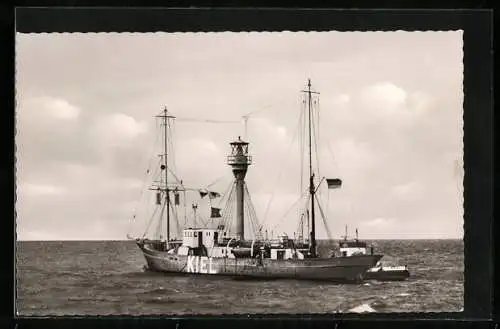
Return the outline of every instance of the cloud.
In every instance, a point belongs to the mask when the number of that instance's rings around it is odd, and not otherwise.
[[[393,224],[395,220],[390,218],[378,218],[368,221],[362,222],[362,225],[373,228],[373,227],[378,228],[386,228]]]
[[[59,195],[64,193],[65,189],[64,188],[52,185],[35,184],[27,183],[23,183],[19,188],[19,192],[28,196],[36,197],[39,196],[44,196]]]
[[[49,120],[58,121],[70,121],[78,119],[81,111],[79,108],[74,106],[67,101],[61,98],[46,96],[42,96],[40,97],[36,97],[25,99],[21,98],[18,102],[20,109],[20,115],[24,118],[31,119],[33,124],[40,123],[39,120],[45,121]]]
[[[408,96],[405,90],[389,82],[382,82],[365,88],[360,94],[360,98],[363,105],[372,110],[376,111],[375,114],[380,115],[393,115],[402,109],[406,102]]]
[[[415,181],[410,182],[394,186],[392,189],[392,192],[395,197],[402,199],[406,199],[410,198],[415,195],[415,193],[423,192],[422,191],[422,186],[419,182]]]
[[[100,117],[95,121],[90,133],[92,137],[102,145],[110,147],[126,143],[147,131],[147,124],[144,122],[138,122],[133,117],[120,113],[115,113],[101,117]]]

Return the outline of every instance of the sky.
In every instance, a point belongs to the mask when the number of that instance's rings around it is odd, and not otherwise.
[[[143,196],[144,175],[150,161],[157,132],[154,117],[166,106],[177,118],[174,127],[176,173],[190,186],[206,186],[216,181],[219,192],[224,192],[233,177],[225,158],[230,152],[229,142],[241,136],[248,140],[253,161],[246,178],[259,221],[275,232],[294,233],[298,219],[295,213],[284,216],[300,195],[300,148],[295,134],[301,108],[301,92],[310,77],[314,90],[319,92],[318,177],[341,178],[343,182],[341,189],[321,190],[322,206],[335,239],[343,235],[346,224],[351,232],[358,227],[360,238],[373,239],[463,238],[463,97],[462,32],[332,32],[236,33],[106,33],[16,34],[16,120],[17,239],[22,240],[122,240],[129,234],[140,234],[147,221],[144,215],[131,220]],[[187,122],[181,118],[234,121],[238,123]],[[318,218],[317,233],[319,238],[328,237],[322,221]],[[241,116],[252,112],[247,123],[247,136]]]

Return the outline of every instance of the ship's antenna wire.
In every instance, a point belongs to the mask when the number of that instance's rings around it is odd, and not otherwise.
[[[306,125],[305,117],[306,107],[306,100],[304,95],[300,95],[301,97],[300,120],[300,130],[299,143],[301,163],[300,166],[300,192],[302,195],[304,188],[304,183],[303,185],[304,177],[304,173],[305,151],[305,147]]]
[[[264,218],[262,224],[263,225],[266,223],[269,210],[271,204],[274,198],[276,191],[278,185],[282,175],[284,171],[284,166],[281,166],[281,169],[278,175],[278,178],[276,184],[274,185],[274,189],[272,194],[267,204],[266,209],[264,214]],[[298,134],[301,120],[301,118],[299,118],[298,122],[288,149],[287,154],[288,156],[294,144],[296,138]]]
[[[320,157],[318,149],[320,144],[320,115],[319,100],[319,96],[317,96],[316,99],[316,104],[317,108],[316,113],[317,122],[314,126],[313,128],[315,132],[317,137],[315,139],[314,144],[315,142],[315,147],[316,159],[317,163],[316,165],[318,173],[318,176],[321,176],[320,167]]]
[[[135,222],[136,217],[137,213],[137,209],[139,204],[144,201],[143,199],[148,176],[150,173],[153,162],[153,161],[155,154],[155,150],[157,146],[160,136],[157,132],[158,132],[158,125],[156,119],[155,122],[155,135],[154,133],[155,138],[152,149],[150,152],[151,155],[147,163],[148,163],[148,167],[144,174],[140,191],[140,195],[135,204],[133,209],[131,221]]]
[[[304,197],[308,195],[308,191],[307,190],[304,194],[299,197],[286,212],[271,228],[273,230],[281,223],[293,209]],[[263,225],[262,223],[261,227]]]
[[[211,183],[206,186],[208,188],[209,188],[217,183],[226,177],[226,175],[222,176],[217,179]]]
[[[315,156],[316,158],[316,167],[318,174],[319,177],[320,175],[320,165],[318,148],[319,138],[319,112],[318,110],[315,119],[314,117],[315,115],[313,110],[312,115],[313,115],[312,126],[313,134],[315,137],[313,140]],[[321,190],[318,190],[318,193],[321,194]],[[316,100],[314,102],[316,105]]]

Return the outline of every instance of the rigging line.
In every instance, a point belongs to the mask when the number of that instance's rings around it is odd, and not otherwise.
[[[252,202],[250,195],[249,197],[250,203],[252,214],[252,215],[254,218],[255,223],[254,224],[256,232],[258,236],[258,238],[262,239],[262,232],[258,218],[253,201]]]
[[[168,172],[170,172],[173,177],[177,182],[179,185],[181,181],[172,170],[171,168],[167,167]]]
[[[252,224],[255,235],[257,236],[260,232],[258,220],[255,210],[255,208],[248,189],[247,184],[244,184],[245,193],[247,197],[248,202],[246,203],[250,213],[251,224]]]
[[[176,227],[177,229],[177,237],[182,236],[182,231],[180,223],[179,209],[178,205],[175,204],[175,199],[174,202],[172,202],[171,201],[170,206],[174,215]],[[175,198],[175,196],[173,197]]]
[[[176,120],[183,122],[197,122],[202,123],[200,122],[209,123],[233,123],[231,124],[241,123],[241,120],[226,120],[206,119],[188,118],[186,117],[176,117]]]
[[[326,209],[326,213],[329,214],[329,210],[330,196],[330,189],[327,189],[327,200]]]
[[[271,229],[275,229],[277,226],[277,225],[281,223],[283,219],[287,218],[286,217],[291,211],[304,197],[310,193],[307,192],[302,194],[298,200],[296,200],[283,216],[283,217],[280,218],[279,221],[274,224],[271,228]]]
[[[304,175],[305,143],[305,131],[306,127],[304,118],[305,112],[305,96],[301,95],[300,118],[300,124],[299,122],[300,128],[299,145],[300,159],[301,163],[300,164],[300,189],[301,193],[302,193],[304,186],[303,182],[304,180]]]
[[[225,200],[225,204],[223,212],[222,218],[220,221],[225,228],[227,217],[229,216],[230,208],[230,201],[232,196],[232,192],[231,190],[227,195],[227,199]],[[231,184],[230,184],[228,189],[228,191],[230,187],[231,189],[232,190],[233,185]]]
[[[222,225],[224,225],[224,229],[225,231],[228,223],[228,219],[232,214],[232,200],[234,196],[234,192],[235,184],[233,181],[230,186],[232,188],[231,189],[228,195],[228,199],[227,199],[222,220]]]
[[[166,206],[166,197],[168,197],[166,194],[165,198],[165,202],[163,202],[161,206],[160,223],[161,227],[160,228],[160,241],[162,236],[163,231],[165,228],[163,224],[164,214]],[[167,234],[166,236],[168,236]]]
[[[328,235],[328,237],[331,241],[333,238],[333,236],[330,230],[324,213],[320,204],[319,200],[317,198],[317,202],[318,208],[320,211],[321,216]]]
[[[218,178],[214,181],[206,186],[206,188],[209,188],[214,185],[220,181],[224,178],[225,178],[225,174],[224,176],[222,176]]]
[[[316,147],[317,165],[318,174],[319,176],[321,175],[320,170],[320,157],[318,149],[321,142],[320,125],[320,113],[319,96],[316,97],[316,101],[317,111],[316,109],[317,115],[317,123],[315,127],[315,131],[317,128],[317,139],[315,149]]]
[[[161,221],[158,221],[156,232],[153,235],[155,239],[161,240]]]
[[[188,218],[187,203],[186,192],[184,189],[183,194],[184,211],[184,226],[187,226],[188,222]]]
[[[134,221],[136,217],[137,209],[138,205],[142,202],[145,190],[148,175],[150,174],[154,156],[155,154],[155,150],[161,135],[157,134],[158,128],[157,121],[155,121],[155,138],[152,149],[149,153],[151,154],[149,159],[147,163],[148,163],[148,167],[144,174],[141,187],[140,194],[139,198],[136,203],[133,210],[132,221]]]
[[[254,239],[258,239],[259,234],[258,229],[257,222],[256,224],[256,219],[253,215],[253,213],[250,205],[247,205],[247,208],[248,216],[250,219],[250,225],[252,234]]]
[[[236,180],[235,180],[232,192],[231,206],[230,211],[231,209],[230,215],[227,219],[229,228],[231,233],[233,233],[235,229],[234,224],[235,217],[237,216],[237,203],[236,205],[237,199],[237,185]]]
[[[154,218],[159,207],[155,207],[155,211],[154,209],[153,213],[150,218],[146,227],[146,229],[142,237],[144,238],[147,234],[148,233]]]
[[[230,198],[227,204],[227,215],[224,219],[223,226],[224,224],[224,230],[229,234],[231,234],[232,228],[232,219],[234,215],[234,210],[235,206],[234,201],[236,186],[235,181],[230,193]]]
[[[174,151],[172,137],[173,139],[172,132],[172,125],[171,120],[167,120],[167,131],[168,139],[169,159],[172,165],[170,166],[166,165],[168,169],[169,167],[175,169],[175,160],[174,155],[175,157]],[[169,172],[171,172],[173,174],[172,170],[169,170]]]
[[[250,203],[249,208],[250,216],[253,229],[256,239],[261,237],[261,231],[259,228],[258,218],[255,212],[255,210],[252,203]]]
[[[227,200],[229,196],[229,192],[232,187],[233,187],[233,183],[231,181],[231,184],[229,184],[224,193],[222,198],[220,198],[218,203],[217,204],[218,208],[226,199],[226,207],[227,205]]]
[[[237,184],[235,179],[234,183],[233,188],[231,192],[232,196],[230,204],[230,216],[227,217],[227,228],[228,226],[231,233],[234,231],[234,221],[237,211],[237,206],[235,200],[237,200],[236,192],[237,188]]]
[[[270,199],[269,200],[267,204],[262,225],[267,222],[267,216],[269,211],[270,205],[272,202],[274,198],[276,191],[278,185],[282,175],[284,171],[284,166],[281,166],[281,170],[280,170],[276,184],[274,185],[275,187]],[[301,119],[300,117],[297,124],[297,127],[294,132],[290,145],[287,151],[287,155],[289,155],[291,149],[294,143],[298,133]]]
[[[319,137],[315,120],[314,115],[314,111],[312,111],[313,118],[312,119],[312,127],[314,139],[313,142],[314,146],[314,150],[316,159],[316,167],[318,175],[319,177],[320,175],[319,166],[320,166],[319,162],[318,143]]]
[[[172,221],[176,224],[176,228],[175,233],[176,231],[176,236],[177,238],[178,228],[178,224],[176,208],[175,210],[172,202],[170,202],[168,206],[171,212],[171,220],[173,217],[174,221]],[[171,226],[171,229],[173,232],[172,228]],[[171,236],[170,238],[172,238]]]
[[[244,208],[243,210],[245,222],[244,223],[245,229],[245,233],[248,235],[246,236],[250,236],[254,233],[253,232],[252,224],[252,220],[249,213],[248,204],[246,201],[244,204]],[[251,233],[252,233],[252,234],[248,234]]]

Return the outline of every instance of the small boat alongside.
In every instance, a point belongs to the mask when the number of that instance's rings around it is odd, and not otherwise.
[[[364,276],[364,280],[391,281],[403,281],[410,277],[410,274],[407,265],[383,265],[382,261],[379,261],[375,266],[368,269]],[[373,254],[374,249],[372,245],[369,246],[365,241],[360,241],[358,237],[358,231],[356,228],[356,237],[353,239],[349,239],[347,233],[347,225],[345,235],[339,244],[340,257],[351,257],[357,255]]]
[[[402,266],[383,266],[380,261],[375,267],[371,268],[366,272],[364,276],[366,280],[391,281],[403,281],[408,278],[409,278],[410,274],[406,265]]]

